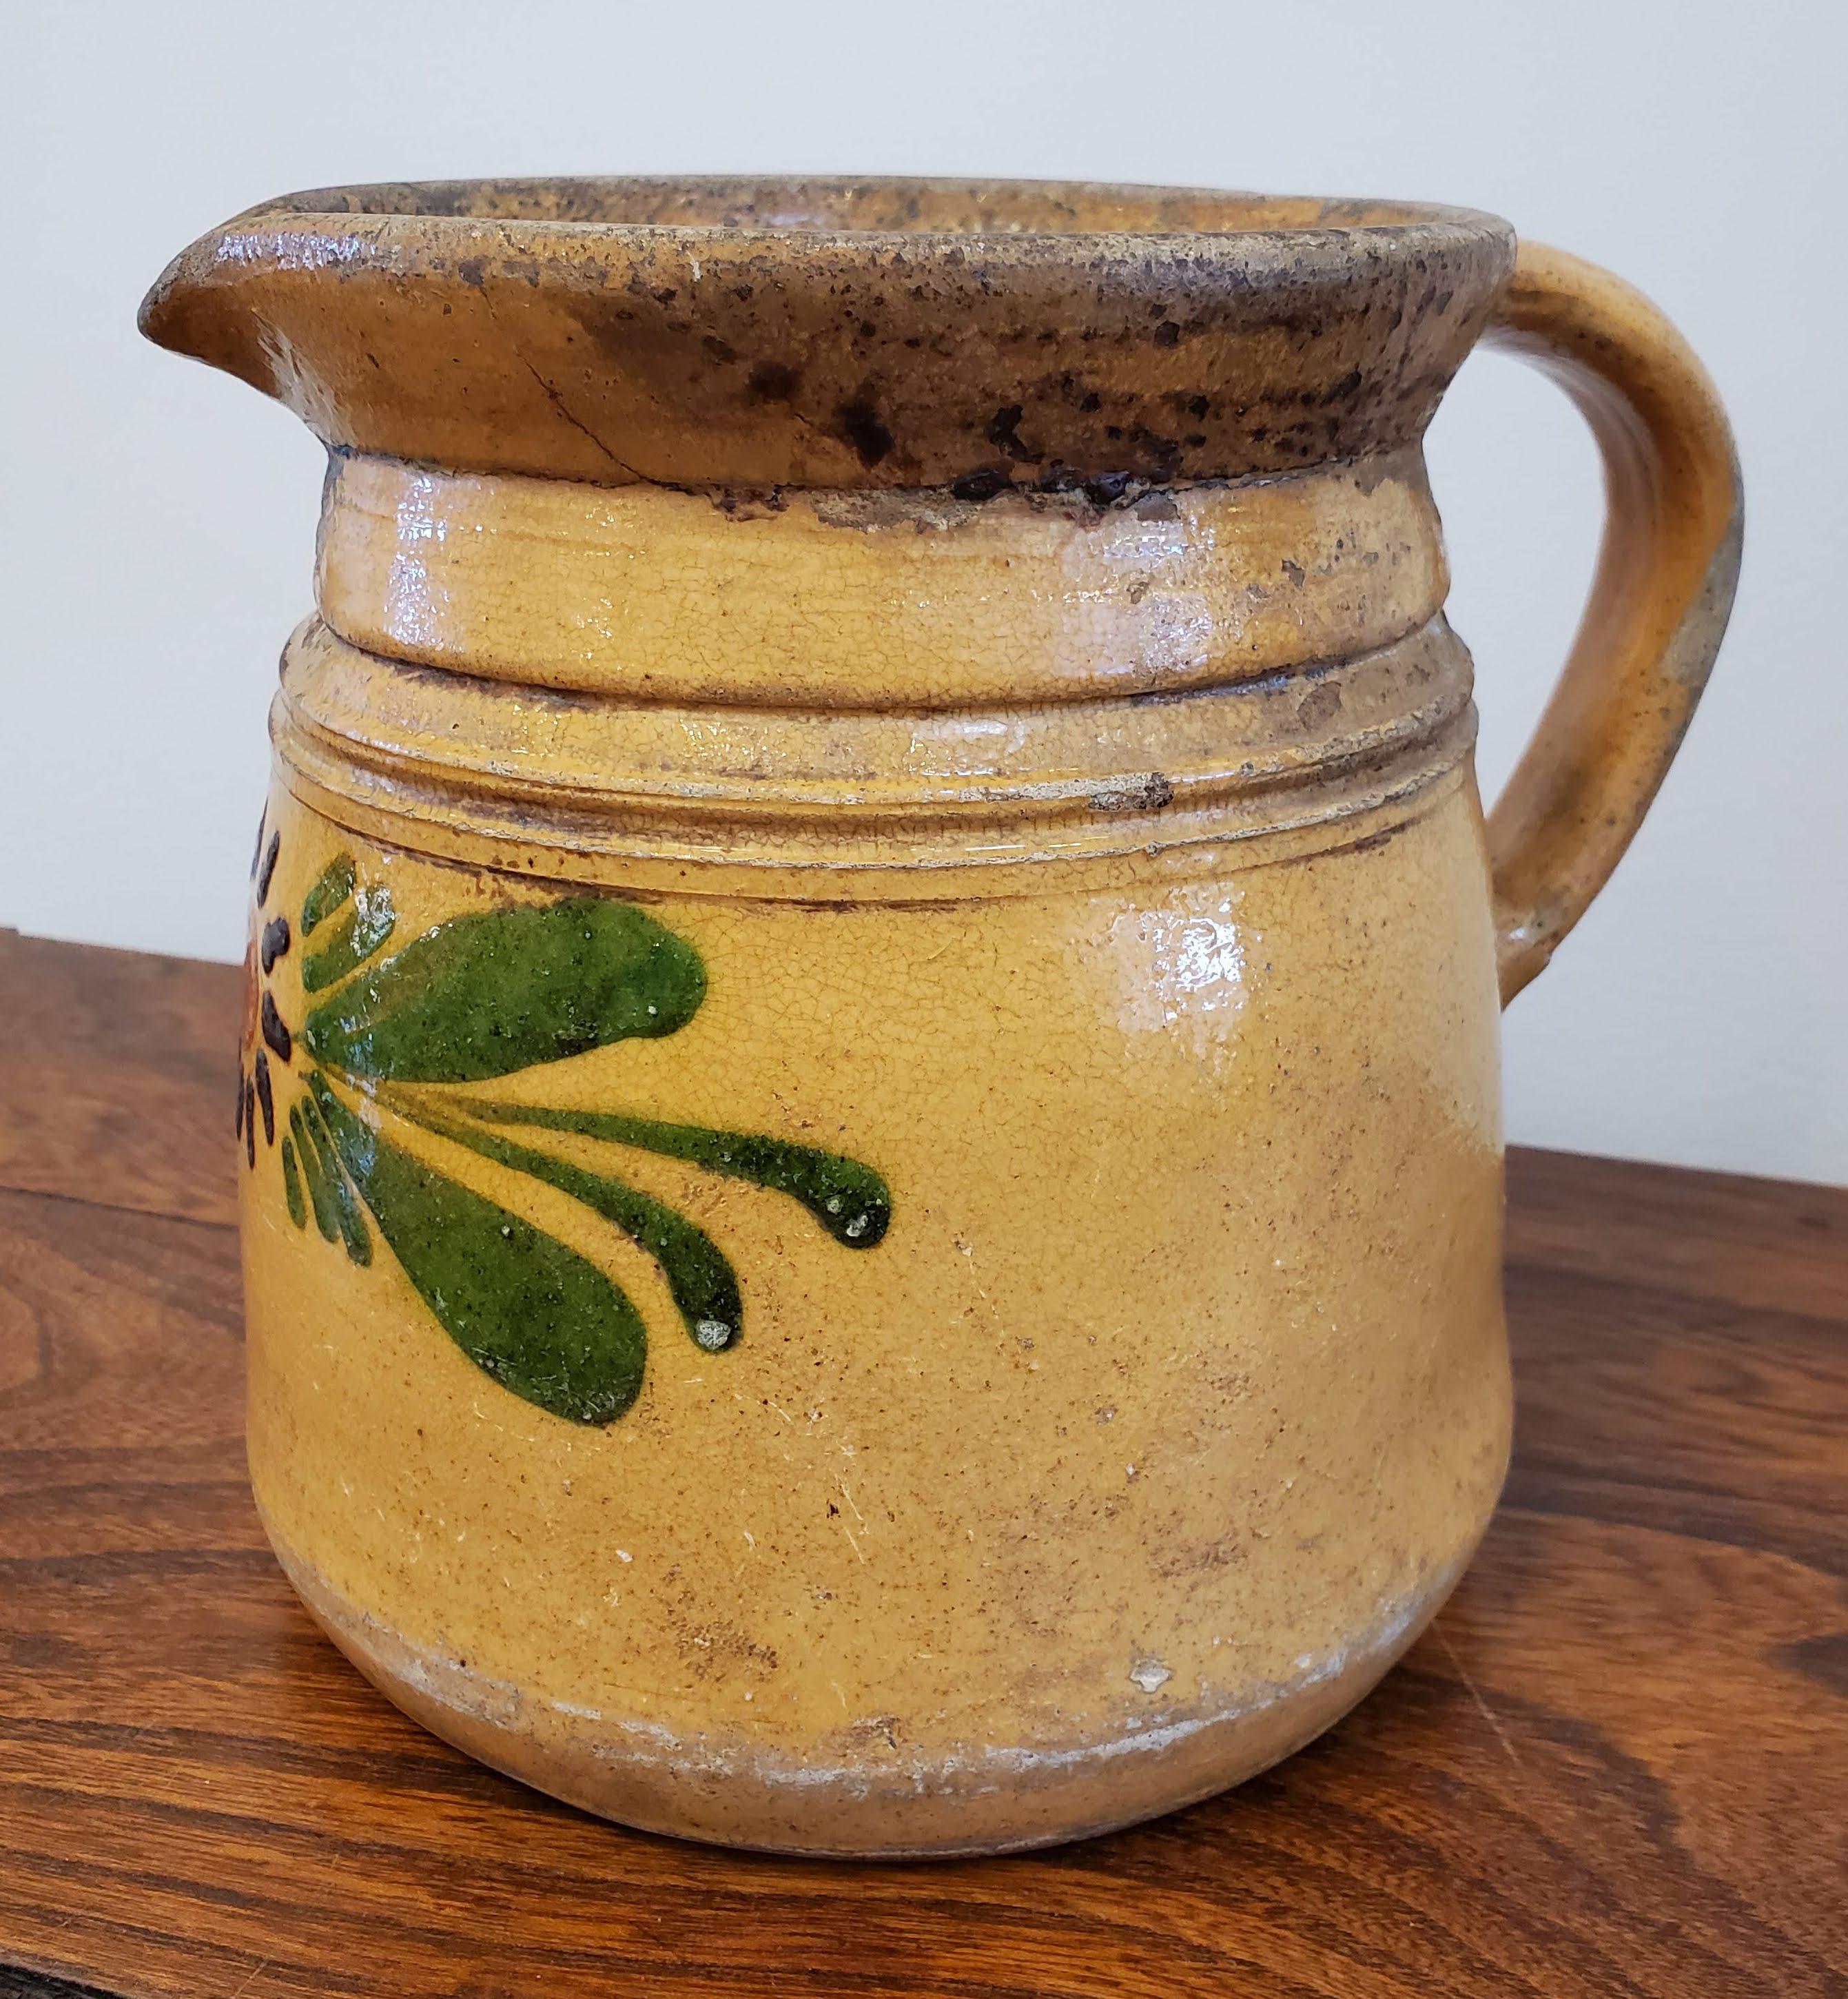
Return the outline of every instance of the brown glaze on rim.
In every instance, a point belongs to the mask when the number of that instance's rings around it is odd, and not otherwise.
[[[1366,456],[1417,441],[1512,267],[1514,232],[1496,217],[1455,208],[1064,183],[768,179],[569,179],[438,182],[315,190],[261,205],[203,237],[169,266],[142,307],[150,338],[226,369],[286,402],[332,445],[476,470],[713,489],[951,487],[978,500],[1010,484],[1087,491],[1105,504],[1138,485],[1260,476]]]

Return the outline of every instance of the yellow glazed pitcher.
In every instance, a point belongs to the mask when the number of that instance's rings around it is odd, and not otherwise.
[[[1579,917],[1630,840],[1692,715],[1733,595],[1740,519],[1732,441],[1701,368],[1652,307],[1614,279],[1464,210],[1087,185],[912,182],[556,180],[320,189],[251,210],[184,252],[144,306],[146,332],[286,401],[330,448],[312,615],[289,643],[272,716],[275,779],[257,845],[239,1097],[253,1482],[274,1547],[311,1613],[366,1675],[438,1734],[555,1795],[638,1827],[791,1853],[906,1856],[1026,1847],[1117,1827],[1235,1783],[1320,1732],[1373,1685],[1443,1602],[1484,1530],[1505,1471],[1511,1401],[1500,1294],[1497,1013]],[[1447,577],[1421,438],[1456,366],[1484,337],[1536,358],[1580,403],[1604,452],[1611,519],[1584,626],[1537,737],[1485,827],[1473,778],[1470,660],[1442,615]]]

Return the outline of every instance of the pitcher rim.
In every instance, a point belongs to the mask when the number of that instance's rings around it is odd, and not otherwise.
[[[852,244],[888,240],[917,244],[1092,244],[1099,240],[1206,242],[1229,250],[1286,239],[1392,241],[1410,249],[1509,229],[1498,216],[1466,206],[1390,198],[1268,194],[1251,190],[1029,177],[794,175],[489,176],[331,185],[289,192],[254,205],[221,226],[226,232],[286,217],[296,220],[389,217],[460,228],[529,225],[609,234],[823,237]],[[880,223],[827,218],[815,212],[830,204],[848,212],[884,200],[905,204],[911,215]],[[599,203],[652,206],[652,214],[570,213],[570,206]],[[1067,219],[1085,204],[1123,216],[1141,209],[1150,221]],[[975,204],[963,222],[950,219],[957,202]],[[934,202],[939,219],[919,219]],[[687,211],[677,217],[663,211],[677,203]]]
[[[1274,474],[1366,458],[1417,441],[1513,266],[1514,231],[1497,217],[1463,208],[1074,182],[695,176],[412,182],[310,189],[260,204],[202,237],[171,263],[144,302],[140,323],[151,339],[232,372],[293,407],[330,446],[467,469],[689,490],[1071,487],[1103,480],[1167,484]]]

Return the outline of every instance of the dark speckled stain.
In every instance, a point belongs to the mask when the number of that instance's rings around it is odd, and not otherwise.
[[[1010,487],[1012,482],[1009,474],[1004,469],[988,466],[953,481],[950,490],[955,499],[971,503],[983,503],[995,497]]]
[[[763,519],[787,511],[788,501],[781,489],[773,487],[767,492],[723,492],[708,494],[709,503],[728,518],[742,521]]]
[[[1342,712],[1343,696],[1340,685],[1331,678],[1310,689],[1303,698],[1297,707],[1297,722],[1306,732],[1313,732],[1324,728]]]
[[[1175,795],[1173,784],[1162,772],[1153,772],[1092,793],[1088,802],[1093,810],[1111,813],[1123,813],[1158,810],[1171,803]]]
[[[895,442],[892,433],[882,420],[868,395],[863,392],[851,401],[842,404],[836,413],[841,434],[853,449],[863,466],[877,466],[891,452]]]
[[[1086,481],[1084,488],[1087,497],[1095,504],[1101,508],[1106,508],[1120,502],[1132,490],[1135,482],[1132,474],[1112,472],[1099,474]]]
[[[1780,1647],[1772,1655],[1777,1664],[1796,1672],[1836,1695],[1848,1699],[1848,1630],[1821,1633]]]
[[[1017,403],[998,407],[990,419],[986,431],[987,441],[1015,461],[1028,461],[1035,456],[1020,439],[1017,430],[1023,414],[1023,407]]]
[[[747,379],[747,388],[752,395],[767,401],[788,401],[798,393],[802,378],[800,369],[780,362],[763,360],[754,366]]]

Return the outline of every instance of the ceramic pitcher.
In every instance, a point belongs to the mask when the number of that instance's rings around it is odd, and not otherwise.
[[[238,1097],[253,1484],[275,1550],[311,1613],[363,1672],[430,1729],[531,1784],[635,1826],[793,1853],[902,1855],[1022,1848],[1123,1825],[1234,1783],[1321,1731],[1375,1683],[1443,1602],[1482,1535],[1505,1471],[1511,1402],[1500,1289],[1497,1015],[1581,914],[1633,834],[1694,711],[1732,598],[1740,514],[1731,438],[1701,368],[1655,310],[1614,279],[1464,210],[1085,185],[580,179],[321,189],[251,210],[185,251],[144,304],[146,332],[284,400],[329,447],[313,613],[289,641],[272,715],[274,781],[257,841]],[[1610,519],[1589,611],[1539,733],[1485,826],[1474,787],[1470,660],[1442,613],[1448,579],[1421,439],[1453,371],[1485,337],[1538,359],[1584,410],[1605,456]]]

